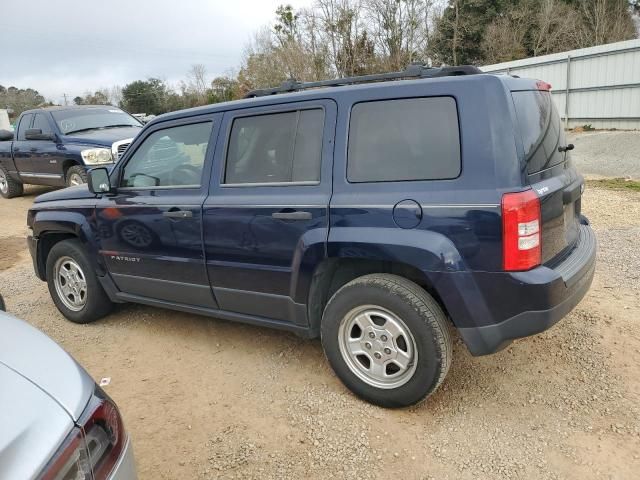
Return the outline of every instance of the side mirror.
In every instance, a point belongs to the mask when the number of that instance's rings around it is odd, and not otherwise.
[[[88,179],[87,181],[89,190],[95,194],[100,194],[109,193],[113,191],[113,190],[110,184],[109,174],[107,169],[103,167],[99,168],[95,168],[88,171]]]
[[[14,138],[14,134],[12,131],[6,130],[0,130],[0,141],[8,141],[13,139]]]
[[[2,311],[6,311],[6,308],[3,297],[0,294],[0,310]]]
[[[25,133],[25,140],[55,140],[55,135],[51,133],[42,133],[42,129],[27,129]]]

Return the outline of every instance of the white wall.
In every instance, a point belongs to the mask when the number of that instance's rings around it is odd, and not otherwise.
[[[502,73],[544,80],[552,85],[552,93],[558,109],[569,128],[589,124],[596,128],[640,129],[640,39],[604,45],[481,67],[484,72]],[[566,106],[567,93],[569,101]]]

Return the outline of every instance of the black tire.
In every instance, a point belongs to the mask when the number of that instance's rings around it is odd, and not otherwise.
[[[109,299],[99,282],[90,262],[87,254],[79,241],[70,239],[55,244],[51,249],[47,258],[46,267],[46,276],[50,294],[58,310],[70,321],[81,324],[89,323],[99,319],[108,314],[113,309],[113,304]],[[73,310],[67,307],[57,291],[54,278],[56,262],[64,257],[69,257],[79,265],[86,283],[86,299],[83,307],[79,310]]]
[[[8,199],[23,195],[24,188],[22,183],[12,178],[4,166],[0,165],[0,195],[3,197]]]
[[[421,287],[402,277],[389,274],[370,274],[358,278],[348,283],[336,292],[327,304],[323,316],[321,329],[322,344],[326,355],[334,371],[346,386],[358,396],[376,405],[392,408],[403,407],[418,403],[434,392],[444,379],[449,369],[452,357],[452,343],[448,329],[447,318],[439,304]],[[413,337],[418,360],[410,362],[407,371],[405,383],[394,388],[381,388],[368,383],[356,375],[343,356],[340,350],[340,325],[353,310],[365,306],[379,307],[402,321]],[[414,369],[410,375],[410,368]]]
[[[82,181],[82,183],[87,183],[88,178],[87,171],[83,167],[75,165],[67,169],[65,176],[65,182],[67,187],[73,186],[75,185],[71,182],[75,179],[80,178]]]

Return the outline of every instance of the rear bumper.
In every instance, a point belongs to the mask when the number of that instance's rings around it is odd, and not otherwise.
[[[578,242],[572,252],[559,264],[552,268],[542,266],[527,272],[505,273],[499,275],[509,276],[508,280],[499,281],[491,288],[484,284],[483,291],[492,290],[494,301],[501,293],[504,297],[503,302],[511,305],[520,303],[525,306],[535,306],[534,309],[525,308],[515,314],[495,323],[459,328],[458,329],[470,352],[474,355],[486,355],[500,350],[509,344],[514,339],[536,334],[548,329],[564,317],[580,302],[587,292],[592,282],[595,270],[597,244],[595,236],[590,226],[585,224],[580,226],[580,234]],[[497,307],[485,309],[487,311],[501,311]],[[483,295],[486,301],[488,295]]]

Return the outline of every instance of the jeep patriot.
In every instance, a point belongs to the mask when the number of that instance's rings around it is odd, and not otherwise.
[[[547,330],[571,311],[588,291],[595,269],[596,239],[580,207],[585,182],[573,166],[562,126],[546,82],[482,73],[474,67],[425,68],[413,65],[404,72],[309,83],[287,82],[280,88],[250,92],[250,98],[165,114],[146,125],[110,172],[101,167],[89,171],[88,184],[39,195],[28,214],[29,244],[37,276],[47,283],[55,305],[72,322],[87,323],[106,315],[117,302],[134,302],[291,331],[308,338],[320,337],[328,361],[345,385],[365,400],[387,407],[410,406],[431,394],[445,378],[453,356],[450,328],[455,328],[473,356],[498,352],[515,339]]]

